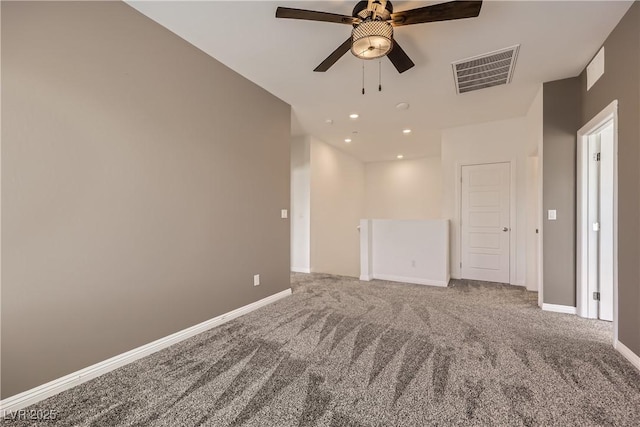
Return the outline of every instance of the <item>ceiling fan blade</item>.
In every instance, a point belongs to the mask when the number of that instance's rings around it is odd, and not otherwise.
[[[276,18],[280,18],[297,19],[315,21],[328,22],[346,24],[352,24],[355,22],[359,22],[360,20],[351,16],[342,15],[324,12],[306,10],[282,7],[278,7],[276,11]]]
[[[413,67],[415,65],[414,63],[400,46],[394,38],[394,45],[391,51],[387,55],[387,56],[399,73],[402,73]]]
[[[314,72],[325,72],[346,53],[350,50],[352,41],[351,36],[333,52],[320,64],[314,69]]]
[[[391,14],[391,24],[394,26],[400,26],[440,21],[451,20],[475,17],[479,15],[482,5],[482,1],[451,1],[449,2],[408,10]]]

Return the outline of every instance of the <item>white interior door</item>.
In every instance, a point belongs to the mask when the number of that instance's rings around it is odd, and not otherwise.
[[[461,173],[462,180],[461,203],[461,268],[462,278],[486,281],[509,283],[510,269],[510,163],[495,163],[489,164],[463,166]]]
[[[613,147],[613,126],[610,124],[588,137],[589,151],[588,176],[588,222],[589,226],[588,243],[588,265],[589,317],[598,318],[602,320],[613,321],[613,193],[614,156]]]
[[[613,185],[614,163],[613,140],[613,125],[612,124],[600,132],[600,148],[599,217],[600,228],[599,251],[599,300],[598,317],[603,320],[613,321],[613,220]]]
[[[593,118],[577,132],[577,190],[576,243],[577,253],[576,274],[577,284],[576,289],[577,313],[582,317],[613,321],[614,344],[618,338],[618,323],[617,262],[618,256],[616,247],[619,235],[624,235],[624,231],[618,229],[617,216],[618,195],[617,190],[618,177],[617,172],[618,155],[616,151],[617,142],[618,104],[616,99]]]
[[[598,301],[595,295],[597,294],[599,286],[599,240],[600,236],[599,225],[599,212],[600,200],[599,196],[600,168],[600,163],[597,157],[600,152],[600,138],[599,134],[594,134],[589,136],[588,140],[589,148],[588,181],[588,222],[589,226],[588,237],[588,279],[589,311],[592,318],[598,318]]]

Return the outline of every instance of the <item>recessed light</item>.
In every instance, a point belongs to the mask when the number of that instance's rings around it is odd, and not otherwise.
[[[401,102],[397,104],[396,104],[395,108],[399,110],[405,110],[409,109],[409,103],[405,102]]]
[[[325,122],[327,124],[333,124],[333,120],[331,119],[326,119]]]
[[[353,113],[348,116],[352,119],[356,119],[360,116],[356,113]]]
[[[397,154],[397,159],[402,159],[405,157],[401,154],[399,154],[398,156]]]
[[[351,140],[353,139],[347,138],[343,141],[346,143],[349,143],[353,141]]]
[[[411,129],[403,129],[402,133],[403,132],[405,134],[410,134],[412,132]]]

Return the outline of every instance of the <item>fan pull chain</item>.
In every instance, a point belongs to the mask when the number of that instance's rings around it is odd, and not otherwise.
[[[382,89],[381,84],[381,60],[379,60],[379,91],[383,90]]]
[[[365,70],[364,61],[362,61],[362,93],[364,96],[365,92],[365,85],[364,81],[365,75]]]

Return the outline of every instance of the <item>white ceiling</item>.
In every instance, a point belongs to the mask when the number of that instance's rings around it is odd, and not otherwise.
[[[378,60],[366,61],[365,66],[365,95],[361,95],[362,61],[347,53],[326,74],[311,71],[351,34],[349,25],[274,18],[276,7],[282,6],[350,15],[356,1],[127,1],[130,5],[292,106],[293,114],[292,134],[311,134],[365,161],[391,160],[401,153],[407,158],[440,154],[440,129],[525,115],[541,83],[577,75],[583,69],[630,6],[632,1],[610,1],[485,1],[478,18],[404,26],[395,29],[394,37],[417,65],[403,74],[398,74],[387,58],[382,58],[382,92],[378,92]],[[451,62],[511,46],[521,44],[512,84],[460,95],[455,94]],[[400,11],[440,2],[394,1],[394,11]],[[411,107],[403,112],[394,108],[398,102],[408,102]],[[359,119],[351,120],[348,116],[352,111],[361,114]],[[400,131],[411,127],[412,133],[406,136]],[[343,141],[348,137],[354,138],[349,145]],[[327,118],[333,120],[332,126],[326,123]]]

